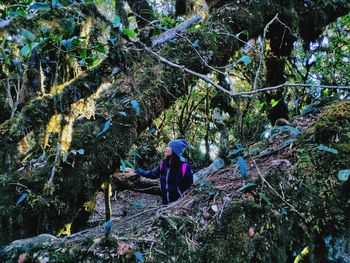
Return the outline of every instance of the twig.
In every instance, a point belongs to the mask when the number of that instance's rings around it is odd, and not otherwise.
[[[55,158],[53,167],[51,173],[50,180],[49,178],[48,185],[51,186],[52,186],[53,182],[53,179],[56,171],[56,167],[58,164],[58,159],[60,155],[62,148],[61,150],[61,146],[59,143],[57,146],[57,150]]]
[[[261,54],[261,51],[254,47],[254,45],[253,45],[248,42],[241,39],[236,35],[226,32],[222,32],[214,30],[214,32],[215,32],[220,35],[231,36],[238,40],[239,41],[244,44],[248,47],[253,49],[256,52]],[[222,68],[224,67],[219,67]]]
[[[156,242],[156,239],[151,238],[147,238],[133,237],[119,237],[118,235],[117,239],[120,240],[132,240],[141,241],[154,242],[152,243]]]
[[[161,212],[173,207],[179,204],[182,200],[182,198],[178,199],[178,200],[167,205],[165,205],[161,207],[157,210],[156,215],[157,218],[160,217],[161,213],[160,215]]]
[[[16,182],[17,183],[9,183],[9,185],[17,185],[25,188],[28,189],[28,187],[20,183]]]
[[[147,46],[143,45],[145,50],[146,51],[151,54],[155,56],[162,62],[169,65],[169,66],[183,70],[183,71],[188,73],[201,79],[210,84],[218,89],[223,91],[223,92],[231,94],[231,91],[228,90],[221,86],[217,84],[208,77],[207,76],[191,70],[182,65],[179,65],[170,61],[153,51],[149,48]]]
[[[136,214],[126,218],[124,219],[129,220],[133,218],[137,217],[145,213],[151,211],[159,209],[157,208],[159,207],[156,207],[148,209]]]
[[[263,58],[264,60],[265,44],[266,34],[268,30],[268,29],[273,22],[277,19],[278,19],[278,14],[276,14],[274,18],[268,23],[267,24],[264,29],[262,41],[261,46],[261,55],[260,57],[258,69],[257,68],[256,74],[254,80],[253,89],[254,91],[257,87],[257,84],[259,77],[261,69]]]

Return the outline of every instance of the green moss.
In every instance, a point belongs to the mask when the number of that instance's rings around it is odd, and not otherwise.
[[[289,230],[290,226],[288,222],[288,217],[277,213],[274,213],[268,209],[249,201],[242,203],[234,203],[228,206],[222,216],[221,220],[208,230],[202,238],[204,245],[201,249],[200,253],[202,258],[201,262],[285,262],[290,261],[291,257],[290,250],[297,246],[297,240],[294,233]],[[255,233],[252,238],[248,235],[250,227],[254,228]]]
[[[316,121],[315,126],[314,136],[316,141],[325,143],[335,139],[335,136],[339,135],[344,132],[349,131],[350,123],[350,101],[342,101],[337,103],[336,103],[329,106],[323,111],[319,119]]]

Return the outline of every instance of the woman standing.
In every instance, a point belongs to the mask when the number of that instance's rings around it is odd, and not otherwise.
[[[137,174],[149,178],[153,179],[160,178],[160,182],[162,195],[162,200],[163,204],[167,204],[175,201],[182,197],[184,192],[193,184],[193,174],[191,166],[187,162],[185,158],[182,155],[185,149],[185,148],[189,146],[186,140],[182,139],[177,139],[169,142],[168,147],[165,148],[164,153],[164,159],[160,161],[159,165],[154,169],[150,170],[146,170],[138,169],[134,170],[129,168],[126,169],[127,174],[131,175],[135,175]]]

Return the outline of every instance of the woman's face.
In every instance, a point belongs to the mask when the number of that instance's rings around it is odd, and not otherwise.
[[[170,147],[166,147],[164,150],[164,152],[163,152],[165,157],[170,157],[173,153],[172,149]]]

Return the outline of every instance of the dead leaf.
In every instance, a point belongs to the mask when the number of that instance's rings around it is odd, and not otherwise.
[[[212,205],[211,208],[216,214],[218,211],[218,206],[216,205]]]
[[[252,238],[254,235],[254,227],[250,227],[248,233],[250,238]]]
[[[119,241],[118,244],[117,251],[117,255],[124,255],[130,253],[131,249],[130,244],[129,246],[126,242],[122,241]]]
[[[25,253],[21,253],[18,258],[18,263],[25,263],[26,259],[26,254]]]
[[[253,194],[249,192],[247,192],[246,191],[245,196],[248,200],[254,201],[255,199]]]

